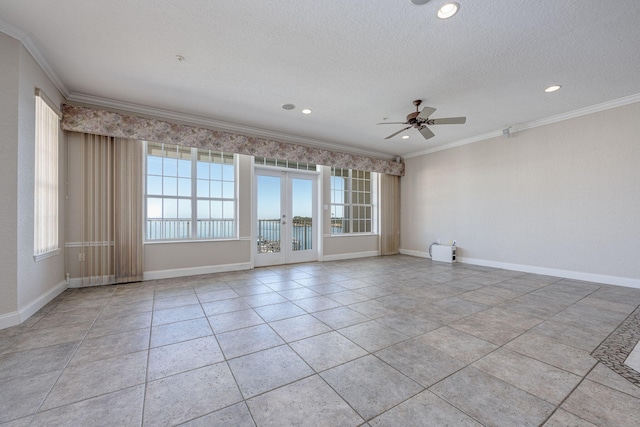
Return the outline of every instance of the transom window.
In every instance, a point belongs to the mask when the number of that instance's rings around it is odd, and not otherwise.
[[[331,172],[331,234],[335,235],[359,233],[373,233],[373,199],[375,195],[372,184],[373,175],[372,172],[332,167]]]
[[[254,165],[261,165],[277,167],[293,169],[301,170],[316,171],[316,164],[305,162],[290,161],[290,160],[272,158],[260,157],[254,157]]]
[[[215,151],[158,143],[148,142],[146,160],[147,181],[146,186],[146,241],[161,240],[210,239],[227,239],[236,237],[236,168],[234,155]]]

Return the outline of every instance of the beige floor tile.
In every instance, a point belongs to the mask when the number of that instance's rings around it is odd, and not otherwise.
[[[147,381],[151,381],[168,376],[220,362],[224,360],[221,350],[214,336],[207,336],[200,338],[181,342],[151,349],[149,353],[149,357],[147,373]]]
[[[544,422],[552,413],[555,406],[493,376],[471,367],[467,367],[430,388],[431,391],[457,408],[485,425],[506,426],[537,426]]]
[[[482,425],[429,391],[424,391],[370,421],[369,424],[373,427],[421,426],[431,427],[437,427],[450,425],[456,426],[480,427]]]
[[[257,427],[249,411],[245,402],[241,402],[203,416],[182,424],[182,427],[200,427],[223,426],[246,427]]]
[[[235,379],[243,395],[246,399],[311,375],[315,372],[287,345],[280,346],[233,359],[228,362]]]
[[[301,340],[290,344],[291,348],[299,354],[317,373],[333,367],[363,356],[367,354],[365,350],[335,331],[324,334]]]
[[[424,388],[374,356],[369,355],[328,370],[321,373],[322,378],[348,402],[364,419],[368,420],[377,416],[398,404],[424,390]]]
[[[269,426],[290,427],[307,426],[311,427],[327,425],[346,426],[360,426],[364,420],[330,387],[319,376],[312,376],[253,398],[247,401],[250,410],[258,426]]]
[[[126,388],[145,383],[145,374],[147,363],[147,350],[142,352],[134,353],[77,365],[65,369],[60,378],[43,404],[42,409],[46,410]]]
[[[580,385],[569,397],[562,406],[563,409],[596,425],[603,426],[630,426],[637,425],[640,418],[640,399],[631,396],[598,383],[588,380],[584,380]]]
[[[102,426],[106,427],[117,426],[140,426],[142,419],[142,408],[145,385],[139,385],[133,387],[46,411],[38,413],[33,420],[33,425],[52,426],[88,426],[97,427]]]
[[[223,362],[153,381],[147,384],[144,409],[144,426],[173,425],[185,422],[242,401],[240,392],[226,363]]]
[[[556,405],[561,403],[581,380],[581,377],[515,352],[503,348],[495,351],[475,362],[472,366],[549,402]]]
[[[310,315],[305,315],[271,322],[270,325],[286,342],[292,342],[331,331],[331,328],[314,317]]]

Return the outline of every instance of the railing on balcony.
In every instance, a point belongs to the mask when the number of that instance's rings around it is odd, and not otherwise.
[[[192,239],[192,219],[147,219],[147,240],[163,240]],[[281,236],[281,223],[279,219],[263,219],[258,221],[258,253],[280,252]],[[197,220],[196,227],[196,238],[203,239],[234,238],[235,234],[235,220]],[[293,223],[292,250],[308,250],[313,248],[313,239],[312,224],[308,222]]]
[[[189,239],[193,238],[191,233],[192,225],[192,220],[188,219],[147,219],[147,240],[162,240]],[[217,239],[232,238],[236,236],[235,227],[235,220],[231,219],[205,219],[196,221],[196,234],[195,238],[202,239]]]
[[[278,219],[259,219],[257,233],[258,237],[257,242],[258,247],[257,249],[258,253],[271,253],[280,252],[281,238],[281,221]],[[293,225],[292,246],[292,250],[296,251],[301,250],[307,250],[312,249],[313,239],[312,224],[309,222],[297,223],[294,221]]]

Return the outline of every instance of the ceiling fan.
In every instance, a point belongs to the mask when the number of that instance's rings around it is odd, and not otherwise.
[[[406,116],[406,122],[389,122],[377,123],[378,125],[383,124],[403,124],[410,125],[394,133],[384,139],[389,139],[413,127],[417,129],[425,139],[429,139],[435,136],[434,133],[425,125],[456,124],[464,124],[466,121],[466,117],[455,117],[449,118],[431,119],[430,117],[437,109],[430,107],[424,107],[420,113],[419,108],[422,102],[421,100],[414,100],[412,104],[416,106],[416,112],[413,112]]]

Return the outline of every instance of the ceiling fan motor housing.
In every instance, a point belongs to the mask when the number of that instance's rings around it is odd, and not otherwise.
[[[416,125],[418,122],[416,118],[419,114],[419,112],[413,112],[406,116],[407,122],[405,123],[409,124]]]

